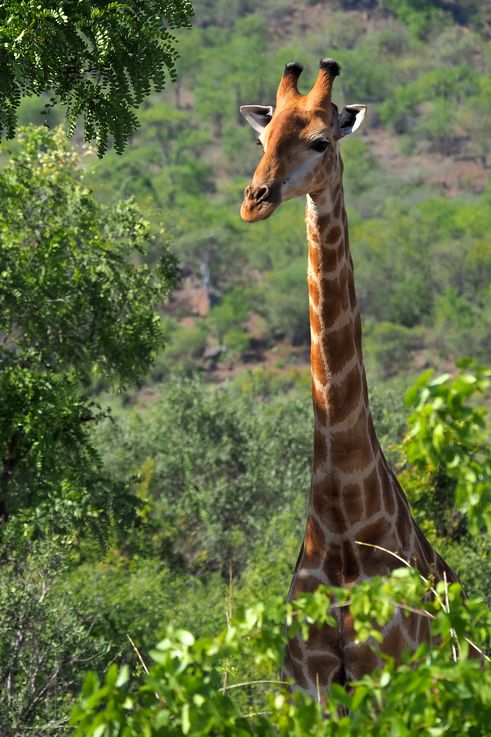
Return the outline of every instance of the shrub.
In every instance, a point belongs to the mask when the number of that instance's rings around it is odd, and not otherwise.
[[[388,322],[381,322],[373,325],[367,333],[366,343],[367,355],[369,360],[373,357],[381,377],[386,378],[399,374],[410,366],[410,352],[422,347],[424,339],[424,330],[418,327],[410,328]]]
[[[327,737],[397,734],[407,736],[417,731],[422,735],[462,735],[463,731],[481,737],[487,734],[491,710],[491,670],[482,668],[478,659],[467,659],[470,635],[482,646],[491,617],[479,599],[463,603],[459,584],[437,585],[434,601],[421,605],[426,590],[416,570],[403,568],[386,580],[376,578],[346,590],[321,588],[286,605],[281,598],[258,604],[230,620],[227,628],[214,638],[197,639],[188,631],[170,628],[153,652],[149,675],[135,679],[126,666],[111,665],[102,684],[94,673],[88,675],[71,718],[76,737],[123,737],[136,733],[155,737],[162,734],[251,736],[264,737],[317,734]],[[290,694],[275,677],[287,636],[300,630],[306,638],[309,626],[336,625],[333,607],[345,606],[348,599],[358,641],[371,641],[374,649],[381,636],[377,628],[389,621],[398,607],[411,608],[432,619],[432,631],[440,645],[433,649],[422,646],[416,654],[407,655],[398,666],[389,658],[381,668],[350,685],[349,693],[340,684],[333,684],[327,694],[319,694],[319,702],[301,693]],[[248,659],[254,672],[244,680],[236,666]]]

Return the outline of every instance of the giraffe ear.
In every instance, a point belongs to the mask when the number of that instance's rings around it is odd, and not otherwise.
[[[240,111],[250,125],[259,133],[261,133],[271,120],[274,110],[272,106],[248,105],[244,105],[240,107]]]
[[[344,107],[338,117],[338,134],[340,138],[354,132],[361,126],[367,110],[367,106],[360,104],[352,104]]]

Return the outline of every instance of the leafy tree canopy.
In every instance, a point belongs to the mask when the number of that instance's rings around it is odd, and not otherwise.
[[[176,265],[165,245],[160,247],[162,258],[154,267],[139,263],[148,247],[155,241],[136,206],[130,201],[107,207],[97,205],[90,191],[84,186],[79,157],[69,146],[62,131],[52,133],[42,128],[21,133],[19,153],[12,155],[0,176],[0,415],[0,481],[1,513],[47,507],[52,523],[64,529],[66,517],[93,518],[107,513],[112,494],[98,467],[98,457],[90,443],[88,426],[99,420],[104,413],[87,398],[87,388],[96,380],[120,386],[137,379],[151,363],[155,350],[163,344],[163,331],[157,309],[176,279]]]
[[[95,4],[84,0],[66,0],[62,3],[52,0],[41,3],[31,0],[19,3],[8,0],[0,4],[1,67],[0,72],[0,136],[14,137],[18,107],[23,96],[51,93],[48,108],[60,103],[66,108],[69,134],[73,133],[78,120],[84,120],[86,141],[96,141],[99,156],[105,153],[110,135],[114,137],[115,148],[120,154],[138,126],[135,110],[152,90],[162,91],[168,79],[175,80],[176,40],[170,29],[188,27],[193,10],[190,0],[131,0],[114,2],[107,0]]]

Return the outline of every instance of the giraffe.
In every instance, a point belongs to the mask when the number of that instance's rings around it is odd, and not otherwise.
[[[240,214],[245,221],[255,222],[269,217],[283,201],[306,195],[306,218],[308,249],[307,275],[311,337],[311,366],[314,421],[313,465],[305,534],[288,596],[290,600],[302,593],[314,591],[320,584],[349,587],[367,578],[389,572],[402,564],[388,550],[414,565],[425,577],[456,582],[456,576],[432,547],[412,518],[407,499],[383,454],[371,417],[362,352],[361,318],[357,302],[342,183],[343,167],[338,141],[360,127],[366,112],[365,104],[347,105],[340,113],[331,100],[333,81],[341,71],[334,59],[321,59],[317,80],[306,96],[298,92],[298,80],[303,68],[299,63],[287,63],[277,91],[276,106],[243,105],[240,112],[258,133],[264,153],[245,192]],[[337,627],[312,628],[306,643],[299,635],[288,641],[281,675],[294,681],[294,687],[316,697],[335,682],[345,685],[371,671],[380,661],[368,645],[356,643],[353,622],[348,609],[337,609]],[[419,615],[404,616],[398,611],[383,629],[381,651],[399,660],[405,647],[413,649],[429,638],[428,620]]]

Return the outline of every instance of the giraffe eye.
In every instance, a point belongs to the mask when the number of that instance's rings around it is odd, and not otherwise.
[[[328,145],[329,145],[329,141],[328,141],[324,139],[320,139],[313,141],[311,145],[311,148],[316,151],[321,152],[325,151]]]
[[[262,146],[262,143],[260,139],[258,138],[257,137],[256,143],[257,145]]]

